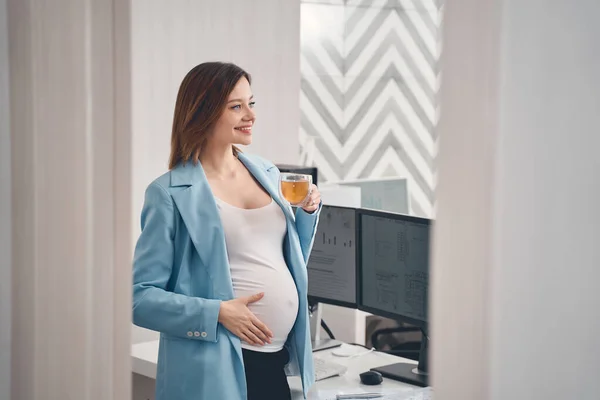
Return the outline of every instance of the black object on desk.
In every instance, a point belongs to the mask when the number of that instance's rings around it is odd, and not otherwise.
[[[366,385],[377,385],[382,383],[382,374],[378,372],[372,370],[370,371],[364,372],[359,375],[361,382],[362,383]]]
[[[421,343],[421,349],[419,355],[419,361],[418,366],[408,363],[398,363],[375,368],[370,370],[378,372],[385,377],[421,387],[425,387],[429,386],[428,361],[428,338],[424,331]]]

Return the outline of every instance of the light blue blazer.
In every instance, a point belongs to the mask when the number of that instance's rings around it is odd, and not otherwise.
[[[158,178],[147,187],[141,219],[142,230],[135,250],[133,272],[133,321],[136,325],[161,332],[156,387],[156,400],[246,400],[246,385],[240,340],[217,321],[220,303],[234,298],[224,234],[216,203],[201,165],[186,164],[177,167]],[[320,210],[310,215],[299,208],[294,216],[291,207],[280,199],[278,187],[279,170],[271,163],[259,157],[240,153],[239,158],[256,179],[282,208],[287,222],[287,232],[283,246],[284,256],[295,282],[299,298],[299,311],[296,321],[285,345],[291,355],[287,369],[288,375],[300,375],[303,383],[304,397],[314,381],[314,374],[307,302],[307,275],[306,264],[313,242]]]

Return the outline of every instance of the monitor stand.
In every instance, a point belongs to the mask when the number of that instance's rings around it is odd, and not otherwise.
[[[342,342],[338,341],[338,340],[326,338],[326,339],[311,340],[313,352],[324,350],[341,346]]]
[[[311,337],[311,341],[313,352],[315,352],[327,349],[341,346],[342,342],[334,339],[326,338],[321,338],[321,321],[322,309],[318,303],[313,305],[313,311],[309,315],[310,321]]]
[[[428,336],[427,331],[423,330],[418,366],[411,363],[398,363],[370,369],[379,372],[383,376],[387,378],[422,387],[429,387],[428,359]]]

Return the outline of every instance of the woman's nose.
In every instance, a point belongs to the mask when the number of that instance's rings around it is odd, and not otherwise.
[[[255,120],[256,118],[256,117],[255,113],[253,109],[248,107],[247,110],[245,117],[246,120]]]

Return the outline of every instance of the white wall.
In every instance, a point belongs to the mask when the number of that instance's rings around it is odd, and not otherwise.
[[[599,4],[596,0],[537,2],[510,0],[457,0],[446,4],[441,102],[438,203],[433,270],[433,376],[437,399],[491,400],[568,399],[600,399],[598,372],[600,361],[600,319],[597,312],[600,301],[600,176],[600,135],[600,47]]]
[[[252,145],[246,150],[266,157],[275,162],[298,162],[299,101],[300,69],[299,28],[300,2],[285,0],[231,0],[225,1],[203,0],[192,1],[132,0],[133,106],[133,180],[134,240],[139,236],[139,219],[145,187],[155,178],[167,170],[173,113],[177,91],[185,74],[197,64],[207,61],[221,61],[234,62],[249,72],[253,79],[253,91],[256,97],[257,121]],[[133,343],[153,339],[157,336],[135,326],[133,334]]]
[[[9,56],[11,89],[10,94],[12,206],[12,325],[12,400],[71,399],[94,400],[130,398],[131,388],[130,328],[131,322],[131,214],[128,182],[130,151],[127,139],[131,134],[128,122],[130,113],[128,48],[129,36],[128,8],[126,3],[107,0],[56,2],[50,7],[42,0],[8,0]]]
[[[11,265],[11,186],[10,165],[11,161],[10,148],[9,102],[8,47],[8,33],[6,0],[0,0],[0,189],[0,329],[0,399],[9,399],[11,388],[10,360],[11,356]]]

